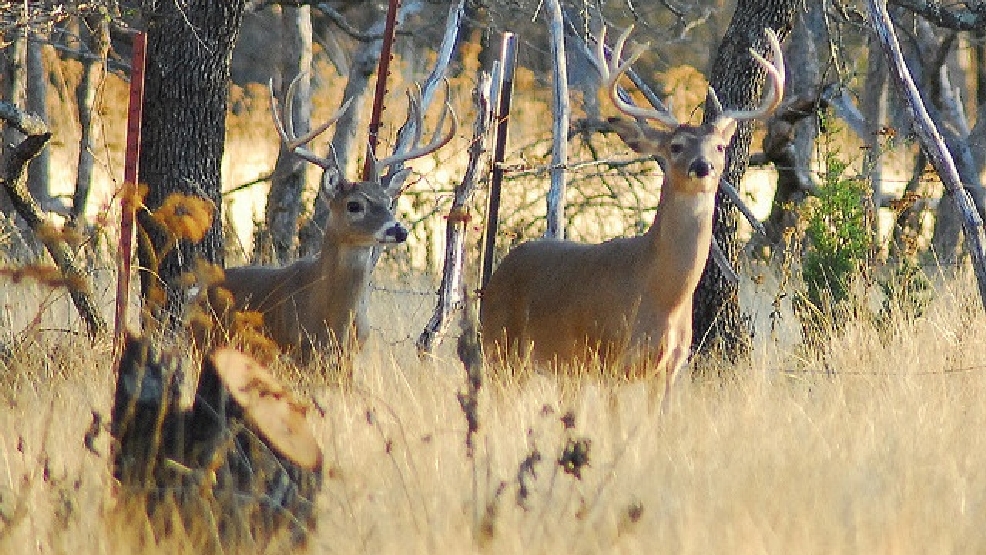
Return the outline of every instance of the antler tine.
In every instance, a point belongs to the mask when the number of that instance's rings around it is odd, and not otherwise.
[[[771,49],[774,62],[770,62],[757,52],[750,48],[750,52],[756,62],[768,73],[769,89],[764,95],[760,107],[750,110],[729,110],[722,113],[719,119],[728,118],[736,120],[746,120],[762,118],[772,113],[780,104],[782,100],[785,81],[785,64],[779,40],[775,32],[767,27],[765,31]]]
[[[420,104],[420,93],[414,95],[408,90],[409,103],[408,110],[408,117],[404,124],[414,123],[414,134],[408,151],[397,153],[377,161],[375,165],[377,176],[379,176],[384,168],[422,157],[435,151],[447,144],[454,137],[458,125],[457,118],[451,104],[451,90],[450,83],[446,79],[445,84],[445,99],[438,123],[433,132],[430,142],[426,145],[418,146],[422,136],[423,124],[423,115]],[[451,115],[451,124],[447,132],[441,136],[441,132],[450,113]]]
[[[655,120],[668,127],[675,127],[680,124],[669,111],[654,109],[648,109],[636,106],[624,100],[618,93],[617,84],[619,77],[649,48],[648,44],[640,45],[635,48],[625,62],[619,63],[626,42],[633,28],[632,24],[621,33],[611,51],[609,62],[605,55],[605,47],[606,27],[602,29],[596,45],[596,57],[595,64],[604,80],[602,85],[616,108],[631,117]]]
[[[330,119],[310,131],[302,137],[296,137],[293,122],[293,102],[297,85],[302,75],[298,74],[290,83],[286,94],[284,110],[285,123],[280,112],[280,108],[273,87],[273,79],[269,83],[269,90],[274,124],[280,138],[286,148],[294,154],[307,161],[327,170],[337,168],[337,164],[334,157],[321,157],[304,146],[322,133],[337,121],[348,109],[352,101],[351,97],[342,105]]]

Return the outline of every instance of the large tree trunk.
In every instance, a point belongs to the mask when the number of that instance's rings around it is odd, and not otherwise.
[[[751,46],[766,55],[768,48],[763,28],[771,27],[783,41],[792,28],[796,10],[804,4],[798,0],[739,0],[729,26],[717,51],[710,74],[710,83],[725,108],[751,108],[759,104],[765,80],[765,71],[757,65],[749,53]],[[694,296],[693,317],[693,349],[701,353],[720,352],[732,361],[746,355],[750,348],[750,335],[744,324],[738,301],[738,285],[729,281],[711,257]],[[737,227],[739,211],[724,193],[719,191],[714,219],[714,236],[733,265],[738,261]],[[748,165],[753,122],[744,122],[739,125],[728,153],[727,166],[722,178],[735,186],[739,185]],[[707,121],[714,117],[712,103],[707,101],[705,116]]]
[[[302,208],[302,196],[306,183],[306,163],[281,144],[273,174],[265,212],[266,229],[260,233],[254,251],[255,262],[284,264],[292,258],[299,227],[298,223]],[[312,25],[309,6],[293,7],[284,6],[281,10],[280,21],[281,38],[280,43],[279,98],[281,107],[286,107],[286,95],[289,85],[297,76],[291,114],[284,113],[283,118],[292,118],[297,137],[303,135],[309,131],[312,108],[311,94],[312,38]]]
[[[954,33],[941,40],[942,31],[923,18],[917,18],[911,28],[915,31],[909,34],[914,39],[913,49],[915,62],[908,64],[924,98],[925,108],[937,127],[952,157],[964,187],[970,194],[980,215],[985,215],[986,196],[980,176],[980,168],[976,164],[970,139],[971,128],[960,99],[955,92],[957,83],[963,80],[964,72],[955,69],[956,50]],[[961,252],[962,224],[963,216],[953,196],[943,192],[936,216],[932,240],[932,246],[939,262],[947,268],[957,264]]]
[[[220,168],[223,155],[231,53],[240,28],[245,0],[227,0],[220,2],[193,0],[179,4],[174,0],[162,0],[154,3],[146,12],[148,33],[146,78],[139,174],[149,190],[143,204],[149,208],[138,214],[139,233],[145,233],[148,241],[140,241],[141,286],[144,303],[168,330],[176,327],[187,289],[178,282],[179,275],[193,268],[196,259],[223,264],[223,248],[220,212],[221,200]],[[203,239],[196,243],[181,238],[173,248],[168,248],[175,237],[155,223],[150,212],[161,206],[167,197],[176,193],[204,198],[213,205],[213,220]],[[163,288],[163,297],[153,293]],[[159,307],[155,302],[151,299],[162,299]]]

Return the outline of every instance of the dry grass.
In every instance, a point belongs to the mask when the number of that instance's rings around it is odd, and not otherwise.
[[[945,281],[925,318],[900,320],[885,334],[864,321],[851,323],[843,336],[828,341],[826,362],[805,357],[787,330],[774,342],[759,334],[753,363],[735,368],[735,379],[722,382],[678,381],[671,415],[656,414],[643,384],[608,385],[541,375],[521,383],[486,384],[480,398],[480,430],[474,459],[465,454],[466,423],[455,395],[464,388],[464,373],[448,341],[433,359],[421,362],[414,353],[413,340],[433,305],[426,283],[397,282],[376,292],[372,309],[379,332],[359,360],[356,388],[340,389],[282,367],[292,386],[322,409],[311,413],[311,423],[325,453],[325,486],[318,500],[319,527],[310,544],[313,552],[366,553],[529,553],[665,552],[670,553],[965,553],[986,551],[980,511],[986,501],[985,407],[980,399],[986,380],[980,349],[985,321],[968,279]],[[12,352],[0,369],[0,553],[91,553],[139,552],[141,520],[116,508],[106,427],[86,446],[94,414],[110,415],[113,379],[109,345],[90,346],[85,339],[60,328],[78,326],[67,317],[53,332],[40,323],[25,344],[21,326],[2,332]],[[556,463],[568,441],[589,439],[589,460],[578,479]],[[31,322],[38,306],[23,306],[19,317],[6,298],[9,322]],[[181,541],[158,548],[160,552],[198,552],[193,542]],[[760,319],[764,300],[746,294],[743,301]],[[790,316],[781,325],[795,327]]]

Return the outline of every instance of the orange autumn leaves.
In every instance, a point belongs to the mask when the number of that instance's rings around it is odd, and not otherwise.
[[[220,344],[226,344],[234,341],[263,361],[268,361],[276,356],[277,348],[273,342],[262,334],[263,315],[257,312],[236,310],[233,295],[223,286],[224,274],[222,267],[198,258],[189,270],[179,277],[178,286],[188,289],[198,288],[199,292],[192,300],[186,311],[186,324],[199,346],[204,349]],[[143,184],[134,192],[134,198],[128,200],[148,211],[151,219],[169,238],[154,258],[159,260],[177,246],[178,240],[187,240],[196,243],[202,241],[212,226],[216,211],[213,203],[208,199],[179,192],[170,194],[157,209],[151,210],[142,203],[148,189]],[[153,287],[145,301],[151,311],[145,311],[145,317],[153,313],[155,308],[161,308],[164,300],[164,293],[162,287]],[[150,319],[145,319],[145,325],[152,324]]]
[[[163,256],[164,252],[170,251],[180,239],[185,239],[195,243],[202,241],[212,225],[215,209],[215,205],[209,200],[198,196],[177,192],[168,195],[157,209],[148,211],[152,219],[170,238],[170,242],[159,256]],[[134,205],[148,208],[142,204],[147,192],[147,185],[141,185],[135,193]]]

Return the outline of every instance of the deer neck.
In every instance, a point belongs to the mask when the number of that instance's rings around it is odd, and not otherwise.
[[[321,301],[326,304],[326,309],[342,317],[349,313],[355,313],[362,299],[369,276],[372,247],[346,244],[331,240],[327,237],[320,252],[318,264],[321,284],[318,288],[322,293]]]
[[[708,258],[712,236],[713,213],[715,201],[715,190],[687,191],[676,191],[666,183],[662,190],[653,225],[645,236],[652,253],[653,269],[650,273],[652,288],[663,303],[669,305],[692,301],[691,297],[705,267]]]

